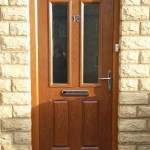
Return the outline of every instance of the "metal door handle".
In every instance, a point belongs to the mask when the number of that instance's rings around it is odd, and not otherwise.
[[[108,80],[108,91],[111,91],[112,89],[112,73],[110,69],[108,72],[108,77],[106,78],[99,78],[99,80]]]

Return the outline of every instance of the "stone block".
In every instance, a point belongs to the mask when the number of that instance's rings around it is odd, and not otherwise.
[[[121,33],[123,35],[139,35],[140,31],[139,33],[140,29],[140,23],[138,22],[134,22],[124,21],[122,22]]]
[[[120,104],[148,104],[148,93],[144,92],[120,92],[119,94],[119,98]]]
[[[150,78],[142,78],[144,79],[140,79],[140,85],[139,83],[140,87],[139,85],[141,91],[150,91]]]
[[[121,78],[119,83],[119,87],[120,91],[138,91],[138,79],[130,78]]]
[[[145,119],[120,119],[119,122],[119,130],[122,131],[146,131],[147,129],[147,120]]]
[[[8,5],[8,0],[0,0],[0,5],[4,6],[2,5]]]
[[[27,7],[1,7],[1,20],[10,21],[28,21],[29,19],[29,11]]]
[[[13,5],[20,6],[24,6],[29,5],[29,0],[9,0],[10,5],[12,5],[15,6]]]
[[[139,133],[133,133],[135,132],[129,133],[128,132],[126,133],[124,132],[123,134],[122,131],[119,135],[119,143],[122,144],[129,144],[127,145],[134,144],[150,144],[150,133],[141,133],[143,132]]]
[[[128,37],[130,36],[126,37],[128,36],[123,36],[120,41],[121,45],[121,49],[124,50],[145,50],[150,49],[150,37],[148,36],[143,36],[145,37],[140,36],[136,37],[137,36]]]
[[[120,54],[120,63],[123,64],[128,64],[126,63],[131,64],[137,64],[139,61],[139,56],[140,52],[138,51],[133,50],[135,51],[129,51],[123,50],[125,51],[121,51]]]
[[[5,144],[12,144],[12,134],[8,133],[7,134],[5,133],[1,133],[0,131],[0,142],[2,145]]]
[[[29,53],[25,52],[26,53],[20,52],[21,53],[15,52],[17,53],[12,53],[12,64],[16,64],[25,65],[30,64],[30,57]]]
[[[137,150],[150,150],[150,145],[143,145],[141,146],[137,146]]]
[[[118,150],[136,150],[136,146],[132,145],[133,146],[129,145],[131,146],[127,145],[119,145]]]
[[[31,85],[30,80],[28,79],[13,79],[12,82],[12,91],[15,92],[29,92],[31,88],[30,89]]]
[[[0,35],[9,35],[9,23],[7,22],[0,22]]]
[[[22,132],[31,131],[31,120],[29,119],[4,119],[6,120],[2,120],[2,131],[5,132]]]
[[[11,64],[11,54],[9,53],[0,53],[0,64]]]
[[[10,92],[11,90],[11,80],[7,79],[0,79],[0,92]]]
[[[27,145],[3,145],[3,150],[32,150],[31,146]]]
[[[29,66],[19,65],[3,65],[1,66],[2,70],[2,77],[7,78],[12,78],[10,77],[15,78],[29,78],[30,76],[30,67]]]
[[[141,0],[143,6],[144,5],[150,5],[150,0]]]
[[[13,35],[20,35],[24,36],[25,35],[29,35],[29,31],[30,31],[29,27],[29,23],[23,22],[21,22],[17,23],[19,22],[15,23],[17,22],[14,22],[10,23],[10,34]]]
[[[140,0],[122,0],[121,3],[122,1],[122,5],[130,5],[128,6],[140,5]]]
[[[149,7],[147,6],[123,6],[122,9],[122,14],[121,16],[122,20],[136,21],[140,21],[149,20]]]
[[[7,50],[20,51],[18,50],[23,51],[29,51],[30,49],[30,42],[29,38],[25,37],[14,37],[6,36],[4,37],[0,37],[0,42],[2,51],[3,50]]]
[[[150,51],[141,51],[140,54],[140,63],[146,64],[147,62],[147,64],[150,63]]]
[[[0,104],[9,104],[7,105],[11,104],[15,104],[22,105],[31,104],[31,94],[29,93],[0,93]]]
[[[6,105],[2,106],[4,105],[0,105],[0,118],[12,118],[12,106]]]
[[[141,34],[144,35],[150,35],[150,22],[142,22],[141,25]]]
[[[24,145],[22,144],[26,145],[31,144],[31,134],[29,133],[15,133],[14,138],[14,143],[17,144]]]
[[[27,117],[31,117],[31,106],[27,106],[23,105],[25,106],[13,106],[13,117],[22,118]]]
[[[122,64],[120,67],[120,77],[128,77],[132,78],[133,77],[138,77],[136,78],[141,77],[149,77],[150,76],[149,73],[149,65],[139,65],[141,64],[137,65],[127,64]]]
[[[136,106],[125,106],[121,105],[119,108],[119,117],[122,118],[131,118],[136,117]]]
[[[138,106],[138,115],[137,113],[138,117],[150,117],[150,105],[148,106]]]

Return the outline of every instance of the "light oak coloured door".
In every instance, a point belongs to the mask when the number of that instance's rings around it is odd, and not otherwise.
[[[40,150],[112,150],[112,79],[111,75],[113,71],[112,68],[113,40],[113,0],[38,0],[38,50],[39,48],[38,56],[39,70],[38,74],[39,78],[40,122]]]

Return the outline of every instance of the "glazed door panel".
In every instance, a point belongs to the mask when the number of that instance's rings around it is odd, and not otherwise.
[[[43,0],[38,0],[38,60],[39,66],[38,70],[39,80],[40,120],[40,150],[111,150],[112,146],[112,123],[111,113],[112,103],[111,101],[112,97],[111,89],[108,89],[108,80],[99,80],[99,78],[108,77],[108,71],[112,71],[113,28],[113,0]]]

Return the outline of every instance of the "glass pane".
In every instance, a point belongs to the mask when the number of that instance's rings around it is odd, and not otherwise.
[[[67,83],[68,77],[67,59],[67,48],[68,50],[67,44],[68,39],[67,41],[68,30],[67,32],[68,24],[68,18],[67,16],[68,12],[68,8],[67,4],[52,4],[52,19],[53,17],[52,24],[52,30],[53,46],[53,83]]]
[[[83,74],[83,82],[86,83],[98,83],[98,62],[99,56],[98,58],[99,50],[99,4],[85,4],[84,7],[84,40],[83,45],[84,43],[84,48],[83,52],[84,56],[83,67],[84,65]]]

